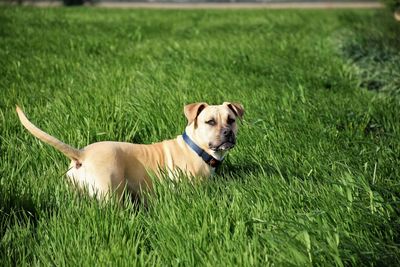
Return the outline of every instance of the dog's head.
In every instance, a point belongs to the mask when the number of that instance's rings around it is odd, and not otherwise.
[[[225,102],[221,105],[209,105],[203,102],[201,103],[195,103],[187,105],[184,108],[185,115],[188,120],[188,124],[186,128],[186,131],[195,142],[201,147],[206,150],[216,152],[224,152],[234,147],[236,141],[237,127],[237,121],[242,118],[244,114],[244,110],[242,105],[238,103]]]

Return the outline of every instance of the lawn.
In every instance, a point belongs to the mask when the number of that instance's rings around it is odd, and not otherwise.
[[[399,265],[400,259],[400,27],[385,10],[342,11],[278,10],[128,10],[77,8],[13,8],[0,6],[0,265],[133,266],[137,265],[176,266],[324,265]],[[184,104],[199,101],[218,104],[224,101],[241,101],[247,112],[240,126],[237,146],[233,149],[216,175],[208,180],[193,184],[184,179],[181,183],[159,182],[148,209],[129,203],[99,202],[77,192],[68,183],[64,175],[69,163],[65,156],[34,138],[20,125],[15,112],[15,104],[20,104],[31,120],[47,132],[76,147],[83,147],[90,143],[105,140],[150,143],[180,135],[186,124],[183,109]]]

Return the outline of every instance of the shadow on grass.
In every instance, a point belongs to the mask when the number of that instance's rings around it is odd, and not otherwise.
[[[349,13],[343,14],[340,18],[349,28],[351,32],[345,36],[341,48],[343,56],[351,60],[359,70],[360,87],[374,91],[385,91],[392,95],[400,95],[400,77],[395,73],[400,73],[400,27],[394,20],[391,14],[384,11],[380,11],[371,16],[356,17]],[[378,21],[382,26],[382,31],[371,30]]]
[[[55,205],[47,204],[43,205],[39,208],[32,198],[28,196],[21,196],[9,195],[8,199],[0,199],[0,258],[1,260],[0,265],[16,264],[23,258],[29,261],[33,252],[28,250],[31,244],[35,243],[36,235],[36,231],[39,221],[40,214],[48,212],[52,213],[55,209]]]
[[[36,226],[37,224],[39,215],[34,203],[33,203],[32,199],[26,198],[20,198],[12,197],[8,201],[4,201],[1,203],[0,216],[0,236],[4,236],[5,233],[9,227],[17,224],[18,226],[31,225]]]
[[[264,162],[259,164],[250,162],[251,163],[235,164],[231,163],[233,162],[227,161],[222,166],[218,171],[219,175],[228,180],[241,180],[250,175],[259,176],[257,175],[270,176],[280,176],[288,174],[288,171],[279,170],[275,167],[267,162]]]

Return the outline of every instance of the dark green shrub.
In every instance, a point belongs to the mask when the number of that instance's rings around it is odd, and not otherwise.
[[[67,6],[75,6],[82,5],[84,4],[84,0],[63,0],[64,5]]]
[[[387,7],[388,8],[392,11],[395,11],[399,9],[400,7],[400,0],[382,0],[382,1]]]

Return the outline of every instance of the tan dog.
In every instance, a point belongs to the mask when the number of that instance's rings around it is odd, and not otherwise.
[[[149,145],[127,143],[123,142],[99,142],[91,144],[80,150],[76,149],[45,133],[30,122],[19,107],[16,108],[20,121],[34,136],[56,148],[72,160],[67,175],[71,180],[81,188],[86,187],[90,195],[102,198],[114,192],[121,197],[125,188],[135,196],[139,196],[142,191],[152,191],[152,182],[148,173],[151,172],[160,177],[163,171],[166,171],[172,180],[178,169],[188,176],[209,177],[223,159],[227,151],[234,146],[237,130],[236,117],[242,118],[244,110],[240,104],[225,102],[221,105],[209,105],[205,103],[195,103],[184,106],[184,111],[188,124],[183,135],[179,135],[177,138]]]

